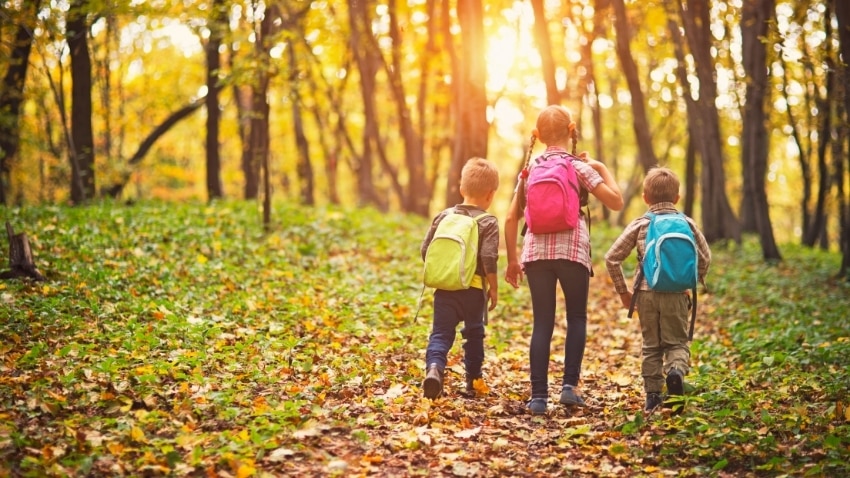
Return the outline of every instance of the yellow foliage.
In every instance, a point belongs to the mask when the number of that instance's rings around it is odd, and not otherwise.
[[[130,429],[130,437],[132,441],[142,443],[146,442],[146,437],[144,431],[140,428],[135,426]]]

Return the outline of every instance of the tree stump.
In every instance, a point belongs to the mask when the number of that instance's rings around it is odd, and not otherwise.
[[[39,272],[34,263],[30,246],[26,234],[24,233],[15,234],[11,225],[7,220],[6,225],[6,229],[9,242],[9,262],[10,270],[0,273],[0,279],[24,278],[22,277],[30,278],[36,281],[43,281],[47,279]]]

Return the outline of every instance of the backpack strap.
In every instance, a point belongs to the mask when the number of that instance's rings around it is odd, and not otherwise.
[[[693,341],[695,322],[696,317],[697,301],[697,286],[692,290],[693,298],[690,304],[691,312],[691,318],[689,330],[688,340]]]

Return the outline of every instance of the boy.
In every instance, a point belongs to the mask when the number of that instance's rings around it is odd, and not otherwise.
[[[497,218],[491,215],[481,216],[491,204],[499,185],[499,174],[494,164],[486,159],[472,158],[463,166],[460,183],[460,192],[463,198],[463,203],[443,211],[435,217],[421,247],[421,253],[423,260],[439,223],[448,215],[455,212],[477,218],[479,243],[475,276],[469,288],[460,290],[435,290],[432,329],[426,351],[426,376],[422,385],[425,397],[433,399],[441,395],[443,387],[443,376],[447,363],[447,355],[455,340],[457,324],[463,323],[461,333],[465,340],[463,347],[466,372],[466,393],[471,396],[475,394],[474,380],[482,378],[486,311],[495,309],[498,298],[497,266],[499,241],[499,227]]]
[[[636,296],[643,341],[642,373],[646,395],[645,409],[649,411],[663,403],[661,391],[666,380],[668,395],[682,395],[684,391],[683,377],[689,372],[689,298],[687,293],[651,291],[644,277],[634,288],[641,293]],[[629,309],[633,294],[628,289],[621,265],[636,246],[639,258],[645,257],[647,227],[650,221],[649,217],[641,216],[630,223],[605,254],[606,267],[623,306]],[[675,206],[679,199],[679,180],[671,170],[666,168],[653,168],[648,172],[643,185],[643,199],[649,207],[649,212],[659,215],[678,212]],[[703,285],[711,259],[711,253],[704,236],[691,218],[685,217],[692,231],[697,248],[697,279]]]

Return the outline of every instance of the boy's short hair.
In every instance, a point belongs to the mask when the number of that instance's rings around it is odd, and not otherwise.
[[[499,181],[499,172],[492,162],[479,157],[473,157],[466,162],[461,172],[460,189],[462,195],[470,197],[480,197],[498,189]]]
[[[680,181],[674,172],[668,168],[662,167],[656,167],[649,170],[643,182],[644,194],[649,204],[654,204],[664,202],[675,202],[679,194]]]

